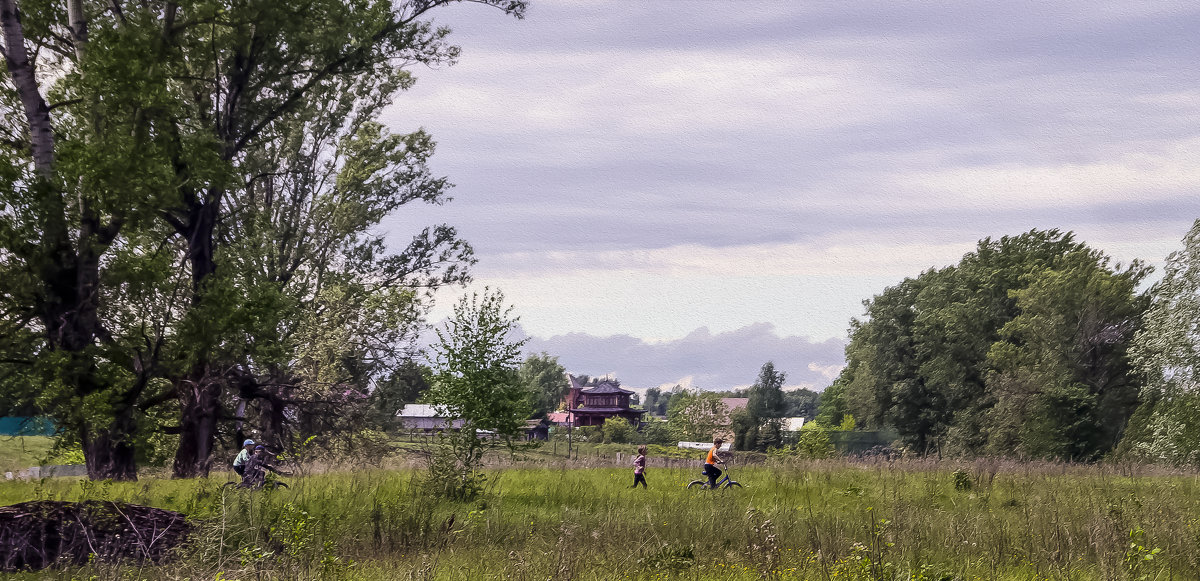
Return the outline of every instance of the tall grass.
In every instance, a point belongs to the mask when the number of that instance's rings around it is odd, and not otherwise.
[[[52,481],[0,485],[0,504],[40,498],[120,500],[183,511],[199,524],[193,543],[172,564],[140,568],[99,564],[51,573],[61,578],[226,579],[672,579],[1069,580],[1196,579],[1200,566],[1200,480],[1193,474],[1145,470],[1139,467],[1012,463],[794,461],[734,470],[745,490],[685,491],[684,484],[698,475],[697,469],[661,468],[648,470],[649,490],[631,490],[632,471],[623,467],[574,468],[565,462],[534,467],[493,469],[484,495],[470,504],[438,501],[424,493],[415,468],[320,473],[292,480],[292,489],[267,492],[221,490],[222,480],[150,480],[129,484]]]

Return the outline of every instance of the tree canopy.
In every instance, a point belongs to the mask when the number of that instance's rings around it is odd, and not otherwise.
[[[894,426],[906,445],[921,453],[937,450],[965,454],[992,453],[1090,460],[1114,447],[1136,405],[1137,386],[1131,379],[1126,347],[1139,326],[1143,300],[1136,288],[1149,269],[1136,262],[1124,268],[1063,232],[1034,230],[1017,236],[983,240],[956,265],[929,271],[888,288],[866,303],[866,319],[853,321],[846,367],[834,390],[846,412],[868,427]]]
[[[1162,279],[1149,290],[1150,300],[1143,326],[1136,334],[1129,349],[1134,365],[1143,382],[1140,397],[1142,402],[1121,445],[1121,451],[1125,456],[1180,465],[1200,465],[1200,220],[1196,220],[1183,240],[1183,248],[1167,256]]]
[[[411,67],[451,65],[460,53],[448,40],[449,28],[433,24],[429,12],[454,0],[280,3],[261,0],[231,4],[216,1],[115,3],[0,0],[6,75],[0,78],[0,260],[4,289],[0,296],[0,380],[21,402],[53,417],[66,436],[82,444],[91,478],[134,479],[139,451],[148,438],[166,432],[179,440],[174,465],[177,476],[205,473],[219,432],[256,416],[270,438],[284,438],[281,422],[297,417],[298,404],[354,398],[405,358],[398,352],[427,305],[427,290],[465,280],[472,252],[449,226],[432,226],[394,253],[370,229],[406,202],[443,203],[449,183],[430,174],[425,164],[434,143],[423,131],[394,135],[375,122],[383,106],[414,82]],[[523,0],[481,0],[519,18],[526,9]]]

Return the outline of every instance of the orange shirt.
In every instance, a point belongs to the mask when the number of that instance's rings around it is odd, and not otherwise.
[[[710,464],[715,464],[716,462],[714,457],[717,450],[717,446],[715,444],[709,451],[705,463]]]

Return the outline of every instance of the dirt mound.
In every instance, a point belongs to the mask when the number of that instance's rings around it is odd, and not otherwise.
[[[93,555],[100,561],[132,560],[142,562],[158,562],[166,558],[171,549],[185,541],[191,527],[181,513],[137,505],[103,501],[68,502],[56,501],[33,501],[0,508],[0,571],[37,570],[57,564],[84,564]]]

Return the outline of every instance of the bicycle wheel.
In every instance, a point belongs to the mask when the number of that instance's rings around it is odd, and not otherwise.
[[[706,488],[707,482],[700,480],[694,480],[687,485],[687,489],[692,489],[694,488],[699,489]]]
[[[726,484],[724,488],[743,488],[743,485],[736,481],[730,481],[730,482]]]

